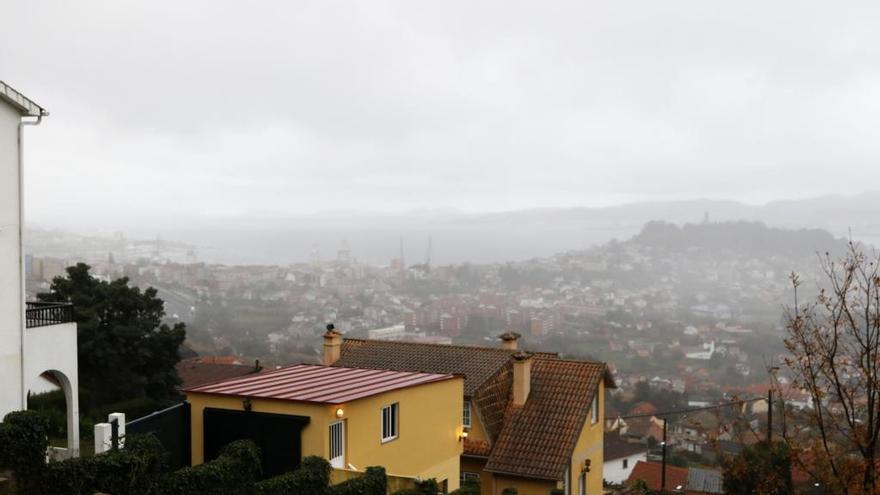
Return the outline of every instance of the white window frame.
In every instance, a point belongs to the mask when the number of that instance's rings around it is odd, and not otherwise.
[[[329,449],[329,462],[333,468],[344,469],[345,465],[345,420],[330,423],[328,431],[330,444]],[[338,446],[339,450],[338,455],[334,457],[334,438],[333,429],[338,426],[339,428],[339,442]]]
[[[460,482],[462,484],[468,480],[473,479],[478,481],[482,480],[480,474],[476,472],[462,471],[460,473]]]
[[[599,422],[599,407],[598,394],[593,397],[591,405],[591,425],[594,425]]]
[[[386,443],[395,440],[399,435],[399,403],[395,402],[387,406],[382,407],[380,415],[380,435],[381,443]],[[386,428],[391,431],[387,431],[391,435],[386,435],[386,429]],[[386,420],[386,410],[389,417]]]
[[[468,428],[472,428],[472,404],[468,401],[463,401],[463,410],[462,423],[463,427]]]

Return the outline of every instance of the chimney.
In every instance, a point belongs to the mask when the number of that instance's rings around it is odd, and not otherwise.
[[[323,336],[323,355],[322,364],[328,366],[339,360],[341,352],[342,337],[340,333],[335,330],[335,326],[332,324],[328,324],[326,333]]]
[[[508,331],[498,336],[502,341],[502,348],[506,350],[516,351],[518,348],[518,341],[521,336],[520,334],[512,331]]]
[[[532,354],[520,351],[513,355],[513,401],[514,405],[523,405],[527,401],[530,391],[530,386],[531,366]]]

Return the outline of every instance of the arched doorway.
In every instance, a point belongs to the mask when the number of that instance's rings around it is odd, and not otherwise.
[[[28,409],[34,408],[42,411],[53,420],[58,408],[61,404],[58,395],[63,395],[63,411],[66,439],[65,450],[53,449],[55,455],[62,457],[78,457],[80,452],[80,441],[78,403],[78,396],[76,387],[72,384],[70,378],[62,371],[51,369],[42,372],[31,380],[28,392]],[[53,433],[57,433],[57,427]],[[52,422],[57,425],[57,421]],[[53,447],[61,447],[57,445]]]

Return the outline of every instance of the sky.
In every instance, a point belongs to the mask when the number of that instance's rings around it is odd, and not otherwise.
[[[26,130],[27,218],[50,223],[87,218],[111,223],[146,217],[173,220],[181,216],[305,215],[326,211],[399,211],[445,209],[474,212],[546,207],[597,206],[668,199],[713,198],[759,203],[777,199],[860,192],[880,182],[880,6],[877,2],[721,1],[518,2],[514,1],[251,1],[9,0],[0,14],[0,78],[52,112],[40,127]]]

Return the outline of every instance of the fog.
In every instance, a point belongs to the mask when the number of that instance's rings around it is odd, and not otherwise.
[[[361,2],[91,1],[35,0],[5,3],[0,21],[0,77],[52,112],[41,127],[27,129],[27,210],[29,220],[48,227],[190,233],[217,225],[246,225],[256,220],[302,218],[315,214],[408,214],[417,221],[426,215],[514,211],[538,208],[604,207],[637,202],[707,198],[756,205],[779,200],[864,192],[879,181],[880,98],[880,5],[864,1],[831,6],[823,2],[555,2],[551,5],[530,2]],[[391,226],[389,236],[394,246],[401,227]]]

